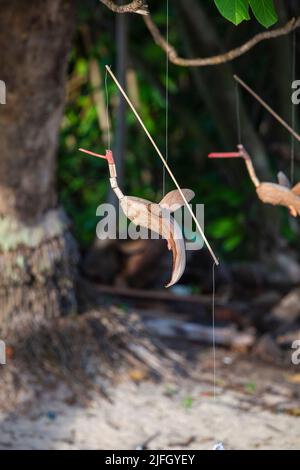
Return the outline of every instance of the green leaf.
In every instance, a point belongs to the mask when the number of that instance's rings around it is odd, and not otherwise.
[[[221,14],[227,19],[232,22],[236,25],[240,24],[242,21],[250,19],[249,12],[249,7],[248,0],[214,0],[217,7]]]
[[[249,0],[249,3],[254,15],[260,24],[267,28],[268,28],[277,22],[278,18],[275,9],[273,0]]]

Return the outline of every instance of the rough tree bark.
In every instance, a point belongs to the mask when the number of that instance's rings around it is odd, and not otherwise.
[[[74,311],[76,304],[74,290],[77,254],[76,246],[69,231],[69,224],[62,210],[58,206],[55,175],[58,133],[64,106],[64,93],[67,64],[74,24],[74,0],[34,0],[27,2],[20,0],[1,0],[0,69],[1,79],[5,81],[7,89],[7,104],[0,106],[0,337],[5,339],[16,333],[47,319]]]

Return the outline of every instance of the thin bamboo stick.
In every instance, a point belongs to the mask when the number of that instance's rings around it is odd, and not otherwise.
[[[169,174],[180,194],[198,229],[216,265],[219,265],[219,262],[210,245],[200,225],[180,187],[173,173],[158,147],[137,111],[122,87],[108,65],[105,66],[107,70],[116,84],[118,88],[127,102],[142,127],[157,153],[163,163]]]
[[[294,136],[294,138],[300,142],[300,136],[289,124],[270,107],[257,93],[240,78],[236,75],[234,75],[234,79],[256,99],[283,127],[285,127],[288,132]]]

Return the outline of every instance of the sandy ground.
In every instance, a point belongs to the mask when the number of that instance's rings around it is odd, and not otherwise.
[[[300,403],[295,397],[295,386],[291,389],[286,379],[288,371],[273,369],[263,364],[258,367],[246,362],[236,367],[226,365],[219,374],[216,397],[213,396],[211,383],[205,371],[199,380],[179,378],[166,382],[155,383],[151,380],[140,379],[137,371],[120,377],[118,384],[109,390],[111,402],[100,396],[95,396],[87,406],[81,406],[71,400],[66,400],[58,389],[44,395],[21,412],[15,410],[5,413],[0,411],[0,449],[134,449],[148,439],[153,437],[147,448],[152,449],[211,449],[217,441],[223,441],[226,449],[300,449],[300,418],[298,414]]]

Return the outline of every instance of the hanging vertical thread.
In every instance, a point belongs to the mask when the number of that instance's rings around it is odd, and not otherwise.
[[[215,270],[216,264],[214,261],[213,265],[212,274],[212,337],[213,359],[213,395],[214,403],[216,403],[216,351],[215,330]],[[213,450],[225,450],[224,444],[223,443],[219,441],[213,446]]]
[[[213,357],[213,391],[214,403],[216,400],[216,352],[215,331],[215,268],[216,264],[214,261],[213,265],[212,276],[212,337]]]
[[[235,87],[236,101],[236,116],[237,128],[237,132],[238,144],[241,145],[242,143],[241,130],[241,126],[240,107],[240,98],[239,85],[236,81]]]
[[[292,40],[292,68],[291,72],[292,78],[292,82],[294,82],[296,78],[296,31],[293,31]],[[295,160],[295,139],[293,135],[291,135],[291,154],[290,158],[291,160],[290,177],[291,183],[293,186],[294,182]],[[295,129],[296,113],[296,106],[291,99],[291,125],[293,129]]]
[[[165,107],[166,105],[165,112],[165,158],[168,163],[168,149],[169,145],[168,136],[169,111],[169,60],[167,52],[166,54],[166,74],[165,81],[166,79],[165,92]],[[166,40],[169,44],[169,0],[166,0]],[[162,191],[164,197],[166,190],[166,169],[163,165],[163,186]]]
[[[107,131],[107,144],[108,150],[111,150],[111,142],[110,131],[109,112],[109,105],[108,86],[107,82],[108,72],[106,68],[105,77],[105,87],[106,105],[106,113]]]

